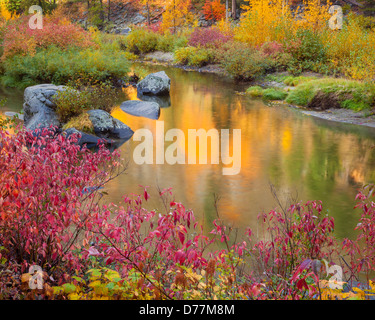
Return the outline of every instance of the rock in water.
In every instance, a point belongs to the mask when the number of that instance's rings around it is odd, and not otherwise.
[[[142,80],[137,84],[137,90],[139,94],[148,95],[168,95],[170,91],[170,85],[171,81],[164,71],[159,71],[161,72],[153,73],[148,75]]]
[[[153,102],[157,103],[160,107],[161,108],[167,108],[171,106],[171,100],[169,95],[167,96],[160,96],[137,94],[137,98],[143,101],[149,102]]]
[[[134,133],[132,129],[125,124],[119,120],[112,117],[108,112],[101,110],[88,110],[89,118],[93,125],[95,134],[101,138],[107,138],[114,139],[127,140],[131,138]]]
[[[123,102],[122,102],[120,106],[121,110],[127,113],[135,116],[144,117],[156,120],[159,119],[160,115],[160,106],[155,102],[150,102],[135,100],[131,100]]]
[[[56,105],[52,98],[59,92],[65,90],[66,86],[58,86],[51,84],[41,84],[36,86],[27,87],[24,92],[24,102],[23,106],[24,112],[24,124],[27,129],[33,130],[39,128],[47,128],[51,126],[61,126],[57,115],[53,109]]]

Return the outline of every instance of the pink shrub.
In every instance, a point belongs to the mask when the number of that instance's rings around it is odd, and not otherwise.
[[[275,41],[271,42],[267,42],[263,44],[260,48],[261,52],[267,56],[275,56],[284,52],[284,48],[283,45]]]
[[[214,27],[209,28],[196,28],[192,33],[189,38],[188,45],[195,47],[201,47],[206,48],[210,47],[213,48],[217,48],[229,41],[234,37],[229,34],[225,34],[221,32],[221,31]]]
[[[76,145],[77,137],[66,138],[61,135],[52,138],[50,130],[44,129],[36,139],[31,132],[22,131],[10,136],[0,129],[0,244],[6,248],[6,258],[21,264],[24,268],[33,263],[40,265],[44,270],[49,270],[54,266],[74,266],[78,268],[82,267],[74,263],[73,251],[76,247],[78,237],[95,210],[95,198],[97,191],[85,192],[86,188],[101,186],[109,180],[120,167],[118,155],[102,147],[95,153]]]

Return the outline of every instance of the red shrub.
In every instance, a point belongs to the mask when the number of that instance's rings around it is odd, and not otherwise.
[[[360,220],[355,229],[359,231],[356,240],[344,239],[343,244],[343,249],[348,253],[351,258],[350,266],[351,270],[350,280],[354,280],[351,278],[360,272],[366,275],[368,280],[370,275],[375,269],[375,204],[372,199],[374,195],[375,187],[374,185],[368,185],[363,191],[359,192],[356,198],[359,201],[355,208],[359,208],[361,212]]]
[[[75,137],[67,138],[61,135],[52,138],[50,130],[44,129],[36,139],[31,132],[21,131],[11,136],[0,129],[0,244],[6,248],[6,259],[22,264],[24,268],[33,263],[40,265],[45,271],[58,263],[60,267],[73,264],[72,251],[75,247],[77,238],[94,212],[94,197],[97,191],[88,191],[87,187],[100,186],[106,182],[119,167],[118,156],[101,146],[98,152],[94,153],[77,145]]]
[[[274,56],[284,52],[284,48],[283,45],[275,41],[271,42],[267,42],[262,45],[260,49],[262,53],[263,53],[268,56]]]
[[[233,38],[232,35],[225,34],[221,32],[221,31],[214,27],[208,28],[196,28],[192,33],[189,38],[188,44],[195,47],[216,48],[220,47],[221,45],[229,41]]]

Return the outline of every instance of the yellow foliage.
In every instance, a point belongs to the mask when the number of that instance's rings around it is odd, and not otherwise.
[[[280,41],[285,38],[287,33],[291,32],[292,23],[292,19],[290,7],[286,5],[286,0],[275,0],[271,2],[267,0],[245,0],[250,4],[242,6],[245,12],[236,33],[236,38],[241,41],[246,42],[254,46],[260,45],[266,42],[273,41]]]
[[[328,28],[328,22],[331,16],[329,12],[329,8],[331,5],[330,0],[324,5],[321,4],[321,0],[305,0],[303,1],[305,8],[301,20],[297,20],[296,23],[299,27],[306,29],[310,29],[316,31],[322,30]]]
[[[190,25],[194,25],[196,20],[190,9],[191,5],[191,0],[169,0],[166,4],[165,11],[162,16],[163,17],[162,21],[161,30],[164,32],[168,30],[172,31],[174,34],[179,29]]]
[[[6,7],[5,0],[0,0],[0,18],[7,20],[13,19],[17,17],[18,16],[12,16],[12,14],[8,11]]]
[[[330,2],[323,6],[320,4],[320,0],[304,0],[305,9],[303,15],[298,19],[293,18],[294,13],[291,9],[286,0],[275,0],[271,1],[265,0],[244,0],[250,4],[242,6],[245,12],[236,33],[236,38],[241,41],[246,42],[254,46],[260,45],[266,42],[275,41],[281,42],[296,33],[299,28],[315,30],[314,31],[326,28],[330,17],[328,10]]]
[[[348,23],[344,25],[343,29],[339,31],[326,30],[322,35],[322,39],[332,64],[342,73],[351,78],[358,80],[373,79],[375,76],[375,30],[366,30],[361,26],[359,18],[353,15],[348,15],[347,19]]]

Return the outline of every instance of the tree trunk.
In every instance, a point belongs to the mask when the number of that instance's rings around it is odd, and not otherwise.
[[[228,0],[226,0],[225,9],[225,20],[228,21],[228,9],[229,5],[228,4]]]
[[[173,0],[173,34],[177,33],[176,32],[176,8],[175,0]]]
[[[107,16],[108,23],[110,21],[111,7],[110,9],[111,1],[112,0],[108,0],[108,18]]]
[[[237,7],[236,0],[232,0],[232,19],[234,20],[236,19],[236,15]]]
[[[150,11],[149,2],[148,0],[146,4],[147,12],[147,23],[149,27],[150,25]]]

